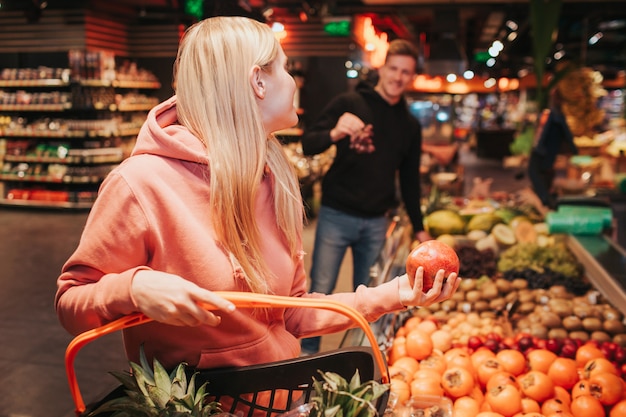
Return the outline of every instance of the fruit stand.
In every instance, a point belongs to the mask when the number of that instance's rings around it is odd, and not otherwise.
[[[437,239],[454,246],[461,261],[461,286],[452,298],[441,303],[386,316],[372,325],[380,347],[386,353],[391,377],[392,408],[395,415],[428,415],[446,417],[503,417],[534,416],[613,417],[626,415],[626,298],[625,251],[607,235],[607,230],[585,234],[553,233],[545,218],[514,201],[502,201],[457,199],[433,210],[425,218],[425,226]],[[404,273],[406,260],[412,246],[409,221],[399,212],[391,226],[385,247],[372,271],[372,283],[382,282]],[[367,343],[357,329],[347,332],[342,344]]]

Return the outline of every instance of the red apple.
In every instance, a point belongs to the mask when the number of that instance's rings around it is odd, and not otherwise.
[[[560,352],[564,343],[561,339],[551,338],[553,339],[548,339],[546,342],[546,349],[547,349],[556,354],[559,355]]]
[[[473,335],[468,338],[467,346],[473,351],[479,348],[479,347],[483,346],[483,341],[479,336]]]
[[[519,338],[517,342],[518,346],[519,347],[521,351],[525,351],[531,348],[535,348],[535,345],[533,337],[529,335],[525,335],[525,336]]]
[[[407,258],[406,263],[406,270],[411,286],[413,286],[415,277],[416,270],[420,266],[424,267],[423,282],[423,292],[427,292],[432,288],[436,274],[442,268],[445,272],[445,277],[454,272],[458,274],[460,266],[460,262],[458,256],[453,248],[443,242],[436,240],[429,240],[421,243],[413,249]]]
[[[565,343],[562,348],[559,355],[562,357],[574,359],[576,356],[577,348],[575,344],[567,343]]]

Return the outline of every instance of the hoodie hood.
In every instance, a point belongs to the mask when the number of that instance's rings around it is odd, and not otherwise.
[[[384,107],[401,108],[405,108],[407,104],[404,94],[397,103],[392,105],[391,105],[376,91],[374,85],[367,81],[361,81],[355,86],[355,91],[364,96],[371,103],[370,99],[373,99],[375,104],[378,101],[383,104]]]
[[[201,141],[186,128],[178,123],[176,104],[176,95],[154,107],[149,113],[137,137],[135,146],[130,156],[146,154],[157,155],[196,163],[207,164],[207,157],[205,148]]]

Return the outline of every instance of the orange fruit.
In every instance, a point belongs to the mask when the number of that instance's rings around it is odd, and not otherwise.
[[[571,402],[571,395],[570,390],[566,390],[566,389],[560,386],[555,386],[554,390],[554,394],[553,398],[559,399],[560,400],[569,407],[569,406]]]
[[[614,374],[619,376],[619,373],[616,366],[606,358],[594,358],[587,362],[582,370],[583,378],[589,379],[592,375],[606,372]]]
[[[425,319],[416,326],[417,329],[422,331],[429,335],[430,335],[437,330],[438,330],[438,326],[437,323],[432,320],[428,319]]]
[[[411,331],[417,328],[417,327],[422,320],[419,316],[414,315],[406,319],[402,327],[405,329],[405,333],[407,333],[407,334]]]
[[[525,413],[537,413],[541,412],[541,407],[538,402],[530,398],[526,397],[525,397],[521,399],[522,407],[522,412]]]
[[[519,377],[518,380],[521,389],[524,395],[537,401],[540,403],[554,396],[554,384],[547,374],[537,371],[529,371],[529,372]]]
[[[495,359],[488,359],[484,361],[480,364],[476,370],[478,379],[478,381],[482,387],[485,387],[490,378],[497,373],[504,371],[502,365]]]
[[[543,402],[541,406],[541,411],[544,415],[557,413],[570,412],[569,404],[565,404],[564,402],[559,399],[555,398],[551,398]]]
[[[411,396],[417,396],[421,395],[430,396],[444,396],[444,390],[440,382],[440,378],[414,378],[410,384],[410,388]]]
[[[389,353],[389,363],[392,364],[401,357],[408,356],[406,348],[406,336],[401,336],[399,337],[395,337],[392,343],[391,349]]]
[[[522,411],[522,394],[517,388],[510,384],[506,384],[493,388],[485,393],[485,401],[488,402],[491,407],[492,411],[500,413],[505,416],[511,416]]]
[[[626,399],[623,399],[617,403],[612,406],[609,413],[609,417],[621,417],[626,416]]]
[[[439,373],[439,375],[443,374],[444,372],[449,366],[445,358],[442,354],[438,354],[433,352],[432,354],[425,358],[420,361],[419,362],[420,369],[432,369]]]
[[[578,348],[576,352],[575,359],[579,368],[583,368],[590,360],[600,358],[605,358],[603,353],[594,343],[587,342]]]
[[[516,376],[520,375],[525,371],[527,366],[526,358],[522,352],[512,349],[504,349],[499,351],[496,355],[496,359],[501,363],[504,370]]]
[[[496,355],[493,351],[485,347],[480,347],[474,351],[471,355],[471,359],[474,369],[478,369],[478,366],[484,361],[488,359],[495,359]]]
[[[397,368],[401,368],[405,370],[411,376],[415,374],[420,367],[420,363],[414,358],[410,356],[405,356],[396,359],[393,363],[393,366]]]
[[[547,374],[552,380],[556,386],[559,386],[569,390],[579,381],[579,376],[577,364],[574,359],[562,357],[558,357],[553,361],[548,370]]]
[[[477,400],[471,397],[467,396],[457,398],[454,402],[453,407],[453,415],[456,417],[474,417],[479,413],[480,405]]]
[[[530,370],[539,371],[544,373],[548,372],[549,367],[552,363],[557,357],[556,354],[546,349],[535,349],[530,352],[526,355],[529,367]]]
[[[390,379],[400,379],[406,382],[410,382],[412,378],[412,374],[409,374],[406,370],[406,369],[400,367],[396,367],[393,365],[389,365],[388,367],[388,371]]]
[[[489,390],[496,387],[500,385],[510,384],[514,386],[519,389],[519,384],[515,376],[509,372],[505,371],[500,371],[490,376],[485,386],[486,390]]]
[[[432,378],[436,379],[441,378],[442,374],[437,371],[433,369],[427,368],[421,368],[413,375],[412,379],[427,378]]]
[[[433,349],[433,344],[429,334],[422,331],[416,329],[411,331],[405,336],[406,351],[408,355],[418,360],[424,359],[432,353]]]
[[[618,376],[608,372],[595,374],[589,379],[591,390],[591,395],[598,399],[603,405],[612,405],[618,402],[622,399],[623,393],[622,379]]]
[[[397,404],[402,405],[410,399],[411,395],[410,387],[409,383],[399,379],[391,379],[389,383],[390,384],[389,389],[390,393],[397,398]]]
[[[604,408],[601,402],[597,399],[590,395],[581,395],[572,401],[571,407],[571,411],[574,417],[598,417],[605,416]]]

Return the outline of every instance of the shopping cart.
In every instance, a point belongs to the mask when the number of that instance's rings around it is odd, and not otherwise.
[[[358,311],[337,301],[325,299],[313,299],[235,292],[215,292],[220,296],[231,301],[239,308],[320,308],[343,314],[353,320],[365,333],[369,341],[370,346],[345,347],[313,355],[264,364],[242,367],[224,368],[200,371],[195,380],[198,386],[209,381],[208,393],[218,401],[224,401],[231,406],[228,412],[234,413],[244,406],[248,411],[248,416],[264,413],[267,417],[287,412],[295,406],[309,401],[313,392],[313,378],[319,379],[319,372],[334,372],[349,381],[358,369],[361,381],[375,380],[384,383],[389,382],[386,362],[376,343],[376,339],[367,321]],[[124,317],[100,327],[83,333],[75,337],[67,347],[65,357],[66,371],[70,390],[74,403],[77,417],[85,417],[94,407],[86,407],[78,384],[74,366],[74,360],[79,350],[87,344],[100,337],[123,329],[147,323],[153,320],[139,313]],[[381,417],[387,407],[388,391],[377,400],[376,407]],[[210,311],[216,308],[211,305],[203,305]],[[262,402],[258,401],[259,395],[263,398]],[[122,387],[115,390],[122,393]]]

